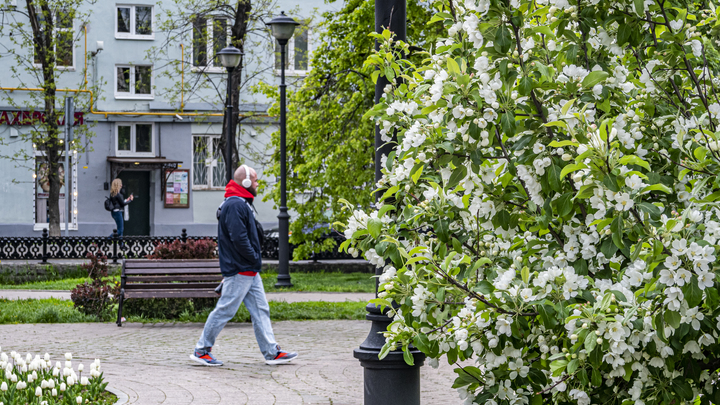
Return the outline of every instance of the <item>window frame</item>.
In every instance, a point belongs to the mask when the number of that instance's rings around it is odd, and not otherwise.
[[[154,65],[150,64],[114,64],[114,73],[112,77],[114,78],[114,95],[115,99],[129,99],[154,100]],[[135,85],[136,81],[135,74],[135,67],[150,67],[150,94],[139,94],[135,93]],[[129,92],[120,92],[118,89],[118,68],[130,68],[130,82]]]
[[[155,157],[156,143],[156,139],[155,122],[115,122],[114,141],[115,156],[122,157]],[[136,145],[137,141],[136,139],[137,133],[136,126],[139,125],[149,125],[151,128],[151,152],[136,152]],[[130,151],[120,150],[119,147],[119,126],[130,126]]]
[[[57,18],[59,18],[59,12],[56,12],[56,19],[53,30],[54,31],[54,35],[57,39],[59,37],[58,33],[62,31],[63,32],[70,32],[72,35],[71,57],[72,63],[71,65],[62,65],[58,64],[58,53],[57,49],[58,45],[58,41],[56,39],[54,43],[55,59],[55,68],[59,70],[76,71],[75,60],[75,29],[76,29],[74,16],[71,20],[72,22],[72,27],[68,28],[60,28],[57,22]],[[35,51],[33,46],[32,52],[33,67],[37,69],[41,69],[43,64],[35,63]]]
[[[144,40],[155,40],[155,32],[156,22],[154,5],[150,4],[122,3],[119,3],[114,5],[115,37],[117,39]],[[151,26],[152,34],[136,34],[136,7],[151,7]],[[118,15],[118,8],[130,8],[130,32],[127,33],[123,32],[119,32]]]
[[[223,136],[219,134],[195,133],[192,136],[192,167],[191,171],[192,190],[216,191],[221,190],[225,190],[225,186],[224,181],[225,171],[223,170],[221,175],[222,179],[220,186],[213,186],[213,169],[218,165],[218,159],[212,158],[213,154],[213,139],[219,139]],[[205,184],[195,184],[195,164],[195,138],[204,138],[206,143],[206,147],[208,151],[208,156],[205,160],[206,180],[207,180]],[[225,157],[221,150],[220,157]]]
[[[197,73],[226,73],[225,67],[221,66],[215,66],[214,63],[215,56],[214,49],[214,31],[213,26],[215,20],[226,20],[226,47],[230,44],[231,38],[231,29],[230,18],[222,16],[209,15],[204,17],[207,20],[205,25],[207,38],[205,44],[207,62],[207,66],[201,66],[195,65],[194,54],[195,56],[195,41],[194,37],[195,33],[195,29],[194,22],[191,32],[191,44],[190,49],[192,72]]]
[[[78,155],[76,151],[72,151],[71,165],[71,177],[72,186],[71,197],[71,207],[72,215],[69,219],[69,230],[74,231],[78,231],[78,200],[77,202],[78,190],[77,172],[78,164]],[[37,190],[38,186],[37,181],[37,175],[38,159],[48,160],[42,151],[34,149],[34,156],[33,160],[35,168],[33,172],[34,176],[33,181],[34,186],[33,197],[33,231],[41,231],[44,229],[49,229],[49,222],[45,223],[41,223],[37,222],[37,209],[38,201]],[[60,223],[60,229],[65,231],[65,222],[63,219]],[[65,152],[61,150],[60,156],[64,165],[64,160]],[[61,212],[64,211],[65,205],[63,204],[60,208]]]
[[[293,36],[288,42],[286,46],[286,62],[288,67],[285,68],[285,76],[307,76],[309,72],[312,68],[311,63],[311,56],[313,49],[312,45],[313,43],[313,29],[309,24],[310,20],[303,22],[298,27],[307,27],[307,31],[308,35],[307,40],[307,52],[308,58],[307,69],[303,70],[295,70],[295,54],[294,50],[295,46],[295,33]],[[278,48],[273,47],[273,66],[276,77],[281,75],[281,69],[277,69],[275,66],[275,59],[277,52],[274,51]],[[274,45],[279,47],[277,40],[274,40]]]

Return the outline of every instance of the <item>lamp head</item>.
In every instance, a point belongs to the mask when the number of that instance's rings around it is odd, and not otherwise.
[[[217,54],[216,54],[219,58],[222,65],[227,68],[233,68],[237,67],[243,55],[243,53],[238,49],[232,46],[221,49]]]
[[[283,10],[280,15],[273,18],[270,22],[266,23],[266,25],[270,26],[272,31],[272,35],[282,44],[287,42],[292,36],[294,32],[296,25],[301,25],[292,18],[285,15]]]

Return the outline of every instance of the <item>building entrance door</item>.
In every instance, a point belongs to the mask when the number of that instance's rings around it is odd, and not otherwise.
[[[129,204],[124,226],[124,235],[148,236],[150,232],[150,171],[130,171],[126,170],[119,173],[118,178],[122,179],[123,187],[123,194],[126,199],[132,194],[135,196],[133,202]]]

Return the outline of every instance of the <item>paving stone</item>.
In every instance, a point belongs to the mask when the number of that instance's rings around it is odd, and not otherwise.
[[[366,321],[285,321],[273,323],[276,338],[284,349],[299,352],[299,358],[290,364],[274,366],[265,365],[256,343],[250,323],[230,323],[217,339],[213,353],[226,364],[222,367],[206,367],[193,363],[188,358],[202,330],[203,324],[124,324],[122,329],[111,323],[71,324],[0,325],[0,345],[3,351],[39,354],[49,353],[54,361],[64,361],[63,355],[68,351],[74,353],[73,364],[85,363],[86,367],[96,358],[100,358],[110,388],[127,396],[127,405],[198,405],[202,404],[289,405],[308,404],[363,405],[363,369],[351,353],[366,337],[370,324]],[[460,403],[456,392],[451,387],[455,374],[450,366],[443,364],[437,370],[426,366],[421,368],[421,395],[423,404],[445,404]]]

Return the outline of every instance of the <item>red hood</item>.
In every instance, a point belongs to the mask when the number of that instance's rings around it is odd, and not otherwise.
[[[235,196],[250,199],[251,204],[254,199],[254,197],[249,191],[238,184],[232,179],[226,186],[226,192],[224,197],[227,198],[233,196]]]

